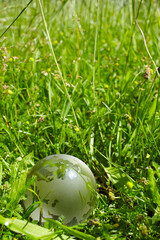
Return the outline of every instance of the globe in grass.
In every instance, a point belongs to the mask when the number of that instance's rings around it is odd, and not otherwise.
[[[37,176],[36,185],[36,193],[38,198],[34,200],[37,201],[39,197],[42,202],[42,208],[38,207],[31,214],[31,218],[38,221],[45,222],[44,218],[57,219],[62,216],[64,224],[71,226],[81,223],[89,216],[93,209],[95,204],[96,182],[93,174],[86,164],[77,158],[69,155],[61,154],[49,156],[39,161],[31,170],[28,177]],[[33,199],[37,196],[35,194],[28,190],[27,193],[27,198],[24,203],[25,207],[29,207],[33,203]]]

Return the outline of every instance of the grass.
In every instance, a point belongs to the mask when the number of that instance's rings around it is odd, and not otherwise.
[[[133,1],[84,0],[78,1],[42,1],[35,0],[0,40],[0,195],[0,233],[1,239],[86,239],[160,239],[160,194],[159,190],[160,182],[160,167],[159,163],[160,149],[160,139],[159,78],[153,81],[156,71],[153,63],[147,53],[141,33],[135,23],[133,11]],[[25,198],[25,191],[30,183],[26,183],[27,172],[38,160],[50,155],[59,153],[70,154],[83,160],[93,171],[97,181],[97,204],[90,219],[75,227],[69,228],[55,221],[46,224],[44,229],[35,223],[28,226],[25,221],[32,221],[27,217],[20,201]],[[144,33],[150,53],[158,68],[159,66],[159,18],[160,7],[158,1],[149,0],[145,2],[136,1],[137,20]],[[1,14],[0,19],[1,34],[25,6],[28,1],[0,1]],[[147,65],[151,70],[151,77],[145,81],[144,74]]]

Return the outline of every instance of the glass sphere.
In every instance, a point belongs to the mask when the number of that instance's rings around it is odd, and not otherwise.
[[[61,154],[49,156],[39,161],[31,170],[29,177],[36,175],[37,177],[35,190],[38,198],[34,201],[40,201],[37,199],[39,198],[42,203],[42,207],[37,207],[36,210],[31,213],[31,217],[33,220],[37,220],[42,222],[46,221],[43,218],[57,219],[62,216],[64,224],[71,226],[76,225],[82,222],[89,216],[92,211],[95,204],[96,194],[96,182],[93,174],[86,164],[77,158],[69,155]],[[28,190],[27,193],[27,198],[24,202],[25,207],[29,207],[33,202],[33,198],[37,198],[35,194]]]

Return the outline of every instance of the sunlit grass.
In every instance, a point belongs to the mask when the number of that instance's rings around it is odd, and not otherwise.
[[[0,40],[0,167],[0,213],[3,217],[23,220],[25,213],[20,201],[25,197],[27,170],[37,161],[48,155],[62,153],[73,155],[83,160],[93,171],[97,180],[98,189],[97,204],[92,216],[83,224],[74,228],[84,233],[80,237],[85,239],[86,235],[102,239],[158,239],[160,235],[158,227],[160,206],[158,189],[159,185],[160,125],[159,96],[159,78],[153,81],[156,71],[154,66],[146,51],[141,33],[135,25],[132,1],[77,1],[52,1],[44,0],[40,9],[39,1],[33,1],[29,7]],[[159,2],[148,1],[141,4],[137,20],[144,32],[150,52],[157,66],[159,67]],[[1,34],[27,3],[23,1],[0,1],[1,12],[0,21]],[[2,225],[0,233],[4,239],[9,239],[13,236],[18,239],[25,239],[25,236],[15,234]],[[78,237],[74,232],[53,223],[48,223],[47,227],[52,227],[60,234],[72,235]],[[144,73],[147,66],[151,69],[150,79],[144,79]],[[46,22],[45,28],[42,13],[43,11]],[[137,11],[140,1],[136,1]],[[5,224],[5,220],[0,223]],[[49,46],[49,37],[51,41]],[[22,234],[19,229],[18,233]]]

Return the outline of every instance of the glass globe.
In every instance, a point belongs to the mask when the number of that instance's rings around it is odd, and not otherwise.
[[[40,221],[45,222],[44,218],[57,219],[62,216],[64,224],[71,226],[76,225],[82,222],[89,216],[93,209],[95,204],[96,182],[93,174],[86,164],[77,158],[69,155],[61,154],[49,156],[39,161],[31,170],[28,177],[37,176],[35,194],[31,191],[27,190],[27,199],[23,202],[26,208],[30,206],[33,202],[33,198],[36,201],[41,201],[42,203],[41,211],[39,205],[31,214],[31,219]],[[38,199],[36,196],[37,193]]]

